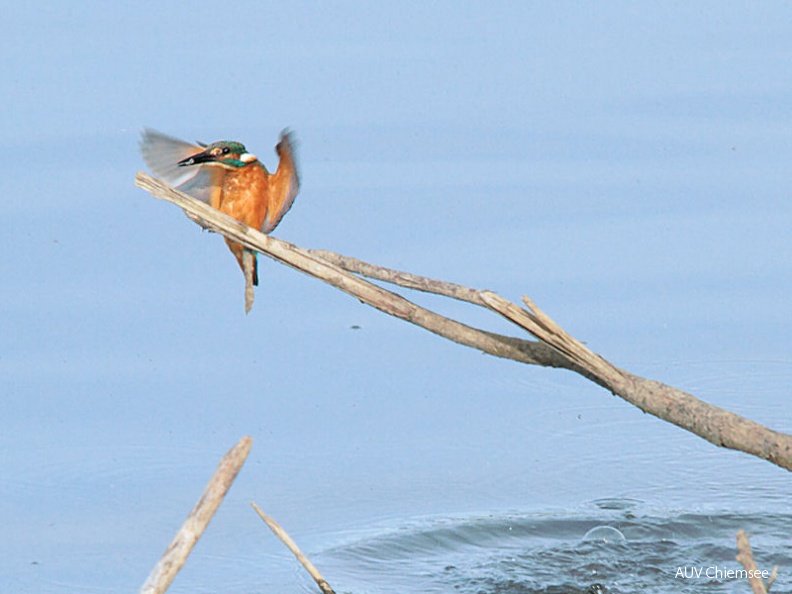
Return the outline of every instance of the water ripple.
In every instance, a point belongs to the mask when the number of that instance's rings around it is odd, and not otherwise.
[[[759,568],[783,567],[792,552],[786,536],[792,529],[792,519],[787,516],[773,517],[729,514],[652,514],[638,508],[636,500],[599,500],[575,514],[547,513],[491,515],[416,520],[414,523],[357,539],[325,551],[316,557],[345,593],[376,594],[387,591],[521,594],[663,592],[719,592],[747,591],[747,583],[717,574],[716,570],[741,569],[735,560],[735,533],[746,528],[751,534]],[[782,592],[789,588],[789,578],[780,577],[775,588]],[[700,571],[698,577],[684,577],[684,569]]]

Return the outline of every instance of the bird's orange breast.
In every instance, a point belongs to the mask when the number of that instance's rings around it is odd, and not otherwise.
[[[256,162],[247,166],[234,170],[226,170],[216,198],[217,204],[213,204],[217,209],[257,230],[261,228],[267,214],[268,202],[268,172]],[[214,195],[212,202],[216,201]]]

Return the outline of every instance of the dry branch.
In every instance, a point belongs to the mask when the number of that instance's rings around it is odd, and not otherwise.
[[[655,381],[639,377],[616,367],[564,331],[527,297],[522,298],[528,310],[489,291],[482,291],[377,266],[331,252],[305,249],[263,234],[235,220],[141,172],[136,175],[136,184],[158,198],[170,201],[183,208],[188,215],[199,217],[212,229],[252,249],[334,286],[379,310],[419,326],[448,339],[492,355],[529,364],[569,369],[598,384],[644,411],[694,433],[716,445],[745,452],[767,460],[787,470],[792,470],[792,436],[773,431],[761,425],[698,399],[685,392]],[[479,305],[499,314],[537,338],[538,342],[487,332],[437,314],[362,278],[358,275]]]
[[[244,437],[225,455],[194,508],[190,513],[168,548],[154,568],[141,589],[139,594],[161,594],[165,592],[186,561],[188,556],[208,525],[249,454],[252,444],[252,438]]]
[[[288,548],[318,585],[323,594],[335,594],[334,591],[318,570],[303,552],[301,551],[296,543],[274,518],[264,513],[256,503],[250,502],[256,512],[272,531],[281,542]]]

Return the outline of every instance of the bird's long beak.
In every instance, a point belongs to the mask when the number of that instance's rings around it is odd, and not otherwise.
[[[218,160],[216,156],[211,154],[209,151],[204,151],[182,160],[178,162],[178,165],[182,167],[202,164],[204,163],[215,162]]]

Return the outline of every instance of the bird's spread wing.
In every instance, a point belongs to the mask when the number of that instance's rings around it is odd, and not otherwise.
[[[278,224],[291,207],[299,189],[299,179],[297,170],[293,135],[285,129],[281,134],[280,140],[276,147],[276,151],[280,159],[277,170],[269,179],[269,194],[267,213],[261,229],[262,233],[270,233]]]
[[[180,167],[177,163],[204,150],[201,146],[189,143],[151,129],[146,128],[141,135],[140,149],[145,162],[155,176],[181,191],[207,203],[210,201],[211,174],[208,167],[202,166]]]

